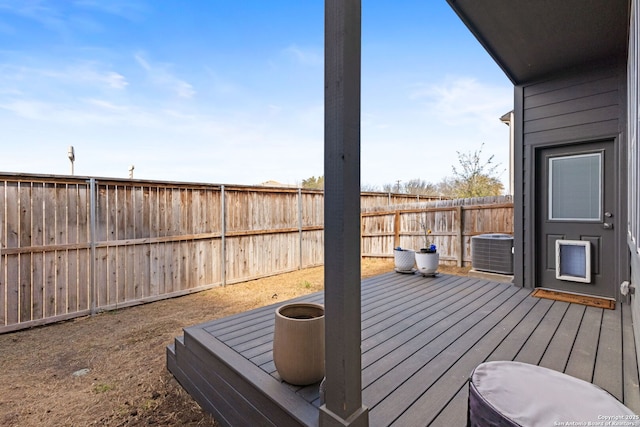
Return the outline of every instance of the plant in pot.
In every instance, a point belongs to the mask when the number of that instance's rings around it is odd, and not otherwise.
[[[420,223],[420,225],[423,235],[424,243],[424,247],[420,249],[420,251],[415,253],[415,260],[418,271],[425,276],[434,276],[437,272],[439,261],[439,256],[436,245],[429,241],[429,235],[433,232],[427,225],[426,220]]]
[[[404,249],[398,246],[399,247],[394,248],[394,259],[395,271],[401,273],[414,273],[415,257],[415,251],[410,249]]]

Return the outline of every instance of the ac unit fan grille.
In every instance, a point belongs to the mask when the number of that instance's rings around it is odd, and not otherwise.
[[[513,274],[513,236],[502,234],[482,234],[484,235],[473,236],[471,240],[472,268],[476,270],[502,274]]]

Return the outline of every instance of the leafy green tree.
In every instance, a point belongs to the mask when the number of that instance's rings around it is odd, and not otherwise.
[[[447,184],[450,186],[451,196],[457,198],[465,198],[491,196],[501,195],[504,191],[504,187],[498,177],[498,172],[499,164],[494,164],[494,154],[484,161],[482,157],[483,143],[479,149],[474,151],[465,153],[457,152],[459,165],[452,167],[453,171],[453,179]]]
[[[317,177],[313,176],[312,177],[305,179],[302,180],[302,182],[301,187],[307,189],[315,189],[322,190],[324,187],[324,176],[320,176],[316,178]]]

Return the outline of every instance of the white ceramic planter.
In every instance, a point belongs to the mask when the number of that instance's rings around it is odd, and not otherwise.
[[[273,348],[273,357],[275,366],[282,380],[295,385],[306,385],[313,384],[322,380],[325,372],[324,360],[325,350],[325,322],[323,305],[312,303],[292,303],[281,306],[276,310],[275,317]]]
[[[435,252],[430,253],[416,252],[415,255],[415,259],[417,268],[420,273],[426,276],[431,275],[431,276],[436,274],[439,264],[439,253]]]
[[[414,268],[415,262],[415,251],[409,249],[405,249],[401,250],[394,249],[394,254],[395,270],[399,272],[406,272],[410,271]]]

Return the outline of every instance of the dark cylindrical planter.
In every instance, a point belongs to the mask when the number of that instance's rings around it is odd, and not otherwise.
[[[295,385],[308,385],[321,381],[324,376],[324,360],[325,338],[324,308],[322,304],[308,303],[291,303],[280,307],[276,310],[273,346],[273,357],[276,368],[282,380]]]

